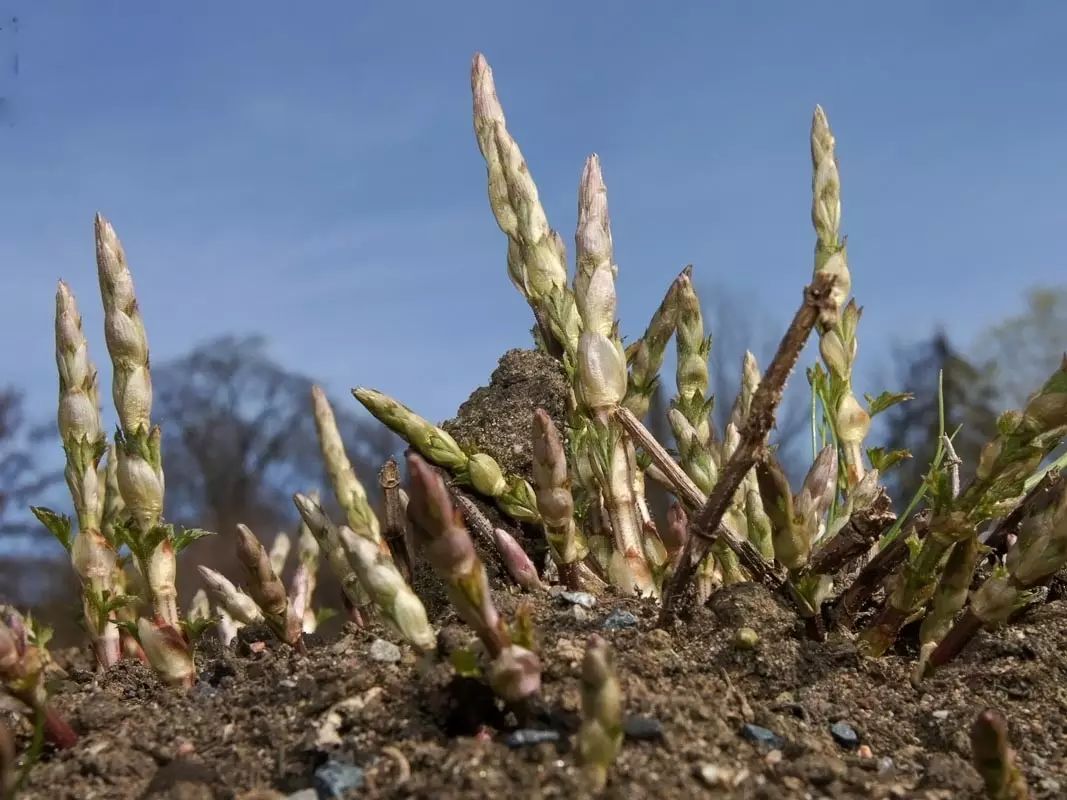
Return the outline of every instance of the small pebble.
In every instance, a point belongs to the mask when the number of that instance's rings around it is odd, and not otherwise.
[[[771,748],[778,749],[784,746],[785,740],[780,736],[767,728],[749,723],[747,723],[741,727],[741,735],[749,741],[757,744]]]
[[[596,598],[591,594],[585,592],[569,591],[564,591],[559,595],[567,602],[588,609],[592,609],[596,604]]]
[[[386,640],[379,638],[372,643],[369,650],[369,655],[374,661],[386,663],[393,663],[401,660],[401,652],[399,647],[395,644]]]
[[[556,731],[552,730],[534,729],[519,729],[508,734],[504,740],[504,744],[508,747],[514,749],[545,743],[550,743],[559,741],[561,735]]]
[[[950,713],[946,710],[935,710],[932,714],[933,718],[940,721],[945,721],[948,717]]]
[[[320,800],[340,800],[351,796],[353,791],[362,787],[364,783],[364,771],[356,766],[331,760],[326,763],[315,771],[313,781]]]
[[[579,605],[573,605],[570,610],[571,616],[578,622],[587,622],[590,617],[590,612],[585,608]]]
[[[1044,778],[1039,784],[1041,789],[1047,792],[1052,796],[1058,796],[1060,792],[1061,788],[1060,782],[1052,778]]]
[[[849,723],[842,721],[837,721],[830,728],[831,734],[834,740],[841,746],[850,750],[859,747],[859,735]]]
[[[660,721],[652,717],[633,715],[625,718],[623,724],[624,733],[629,738],[635,740],[661,740],[665,737],[663,727]]]
[[[734,637],[734,645],[737,650],[752,650],[758,645],[759,641],[758,633],[753,629],[749,627],[741,627],[736,630]]]
[[[857,750],[857,755],[862,759],[868,759],[873,758],[873,752],[869,746],[865,744],[859,746]]]
[[[637,618],[630,612],[624,609],[615,609],[602,621],[600,628],[607,630],[616,630],[633,627],[638,624]]]
[[[888,757],[882,757],[878,762],[878,772],[882,774],[886,773],[893,769],[894,765],[892,758]]]
[[[706,764],[699,767],[697,774],[701,781],[709,787],[729,786],[732,775],[730,771],[717,765],[711,764]]]
[[[765,762],[768,766],[774,766],[781,762],[783,758],[783,754],[781,750],[778,749],[774,749],[769,751],[764,758]]]
[[[303,789],[289,795],[287,800],[318,800],[319,796],[315,789],[311,788]]]

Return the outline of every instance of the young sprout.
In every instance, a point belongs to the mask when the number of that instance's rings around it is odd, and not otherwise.
[[[45,735],[59,749],[72,747],[79,738],[62,716],[51,707],[48,702],[44,670],[48,655],[31,640],[25,621],[16,612],[8,612],[0,621],[0,686],[30,709],[33,714],[43,719]]]
[[[302,618],[295,611],[289,601],[285,586],[273,569],[269,555],[254,533],[248,527],[238,524],[237,556],[245,568],[251,596],[261,610],[267,624],[278,638],[285,643],[302,650]]]
[[[125,505],[133,523],[134,548],[155,615],[174,627],[178,625],[175,552],[170,536],[160,527],[163,508],[164,485],[160,429],[151,423],[152,391],[147,340],[124,250],[110,222],[97,214],[95,225],[98,273],[104,308],[106,341],[113,366],[113,396],[120,423],[116,441],[118,456],[118,481]]]
[[[264,621],[263,613],[254,599],[240,590],[222,574],[201,564],[198,569],[207,588],[222,612],[238,624],[258,624]]]
[[[434,425],[394,399],[372,389],[356,388],[352,393],[372,415],[400,436],[428,460],[452,473],[458,482],[471,486],[480,494],[492,498],[503,512],[519,522],[540,523],[533,488],[521,476],[504,475],[498,463],[486,454],[467,455],[446,430]]]
[[[565,355],[572,361],[577,350],[580,325],[573,294],[568,287],[565,248],[560,235],[550,227],[535,184],[517,143],[507,130],[505,116],[496,92],[492,71],[483,55],[479,53],[473,59],[471,74],[474,127],[479,148],[486,162],[490,206],[501,230],[508,238],[507,262],[509,277],[531,306],[537,323],[540,342],[547,351],[559,357]]]
[[[188,640],[180,631],[159,616],[152,620],[142,617],[137,620],[138,639],[152,666],[166,684],[177,687],[189,688],[196,682],[195,669]]]
[[[614,655],[609,644],[601,637],[595,634],[588,639],[581,672],[582,723],[577,738],[577,748],[579,760],[587,773],[594,792],[600,792],[606,784],[609,770],[621,748],[623,740],[622,713],[622,697],[614,663]]]
[[[536,654],[521,646],[513,643],[506,624],[501,618],[492,600],[484,567],[475,550],[470,536],[441,476],[417,454],[409,453],[407,459],[410,486],[408,511],[416,540],[437,575],[445,585],[448,596],[458,616],[474,630],[485,647],[491,661],[489,675],[491,687],[505,701],[517,703],[527,699],[540,690],[541,666]]]
[[[976,719],[970,731],[973,763],[985,783],[986,795],[991,800],[1028,800],[1030,795],[1025,778],[1016,762],[1015,754],[1010,745],[1006,720],[1000,713],[992,709],[985,709]]]
[[[57,289],[55,323],[56,359],[59,375],[59,400],[58,427],[66,458],[64,474],[73,502],[78,528],[71,537],[69,520],[42,508],[35,508],[34,512],[68,549],[74,569],[81,581],[83,617],[98,665],[104,669],[118,662],[121,655],[119,631],[115,623],[115,603],[119,595],[114,584],[118,555],[102,530],[103,522],[107,471],[100,464],[107,447],[100,416],[96,369],[89,358],[88,345],[75,299],[68,286],[61,281]]]

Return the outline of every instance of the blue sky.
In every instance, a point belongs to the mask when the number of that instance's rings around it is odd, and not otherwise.
[[[1059,3],[559,3],[448,3],[282,2],[164,3],[6,1],[2,42],[0,88],[0,381],[25,387],[35,414],[50,416],[55,393],[52,324],[54,281],[64,277],[79,297],[105,387],[109,386],[93,257],[92,217],[98,209],[112,220],[127,247],[156,362],[222,333],[264,333],[276,358],[318,379],[341,398],[354,384],[380,387],[430,417],[445,418],[489,374],[504,349],[527,344],[531,317],[505,275],[505,241],[489,212],[484,173],[470,121],[469,62],[479,49],[492,64],[511,129],[523,148],[553,225],[573,243],[577,181],[587,153],[601,154],[613,216],[623,334],[638,335],[672,277],[691,261],[699,288],[729,287],[737,312],[785,326],[811,270],[809,128],[812,106],[823,104],[837,137],[855,294],[866,309],[860,333],[861,359],[878,369],[891,341],[923,337],[940,320],[962,341],[1019,306],[1026,287],[1063,281],[1067,234],[1067,8]]]

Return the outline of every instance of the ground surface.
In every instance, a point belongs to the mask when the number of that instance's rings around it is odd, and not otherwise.
[[[505,741],[517,721],[499,712],[476,682],[453,680],[449,666],[421,670],[406,647],[397,663],[376,662],[370,648],[383,631],[346,629],[333,643],[315,643],[306,657],[273,643],[256,654],[245,642],[232,649],[205,646],[199,685],[188,693],[160,688],[151,672],[136,664],[121,664],[102,677],[74,668],[56,700],[84,736],[74,750],[45,754],[23,796],[59,800],[157,798],[228,798],[268,786],[286,795],[314,785],[316,769],[331,759],[363,768],[362,797],[586,797],[570,746],[578,700],[578,667],[585,636],[599,631],[615,645],[626,705],[635,732],[653,739],[628,739],[613,772],[608,797],[869,798],[978,798],[979,781],[968,763],[967,727],[981,708],[993,705],[1006,715],[1036,798],[1062,797],[1067,785],[1067,604],[1060,600],[1037,609],[1008,632],[980,636],[959,661],[914,690],[908,680],[909,658],[896,655],[875,661],[862,661],[844,638],[817,644],[804,641],[789,611],[780,608],[758,587],[745,585],[723,593],[670,632],[654,629],[654,608],[639,601],[605,598],[581,620],[563,599],[544,597],[535,603],[545,669],[544,708],[524,724],[529,728],[556,731],[560,741],[512,749]],[[841,719],[852,725],[870,755],[835,742],[829,727]],[[761,639],[755,650],[736,650],[732,634],[740,621],[755,628]],[[754,744],[741,733],[746,721],[765,727],[782,738],[781,744]],[[628,611],[637,622],[632,628],[605,629],[604,621]],[[445,624],[444,641],[464,641],[465,629]],[[510,609],[516,598],[498,592],[499,606]]]

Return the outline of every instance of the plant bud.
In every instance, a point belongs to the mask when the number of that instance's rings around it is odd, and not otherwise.
[[[822,337],[819,344],[820,352],[824,361],[833,374],[842,379],[849,375],[851,360],[838,332],[831,328]]]
[[[500,654],[490,663],[488,671],[488,679],[491,687],[498,696],[507,702],[518,703],[525,700],[541,690],[541,663],[536,654],[518,645],[509,645],[501,650]]]
[[[542,587],[536,568],[530,558],[511,534],[500,528],[494,528],[493,533],[495,544],[509,574],[521,587],[529,591],[536,591]]]
[[[180,632],[158,617],[153,621],[143,618],[138,618],[138,631],[140,642],[152,666],[164,681],[171,686],[191,687],[195,680],[195,667],[187,645]]]
[[[71,549],[72,565],[79,576],[85,581],[96,585],[107,586],[115,570],[117,557],[115,552],[99,532],[91,530],[82,530],[75,536]]]
[[[837,410],[836,421],[836,428],[839,439],[846,444],[860,444],[868,433],[871,422],[869,414],[860,405],[853,394],[850,392],[843,397]]]
[[[585,331],[580,337],[578,355],[579,388],[582,399],[586,406],[591,409],[611,408],[620,403],[625,396],[627,381],[627,370],[624,352],[621,347],[603,334]]]
[[[471,455],[467,467],[472,486],[480,493],[490,497],[500,497],[507,489],[507,482],[497,462],[491,456],[481,453]]]

